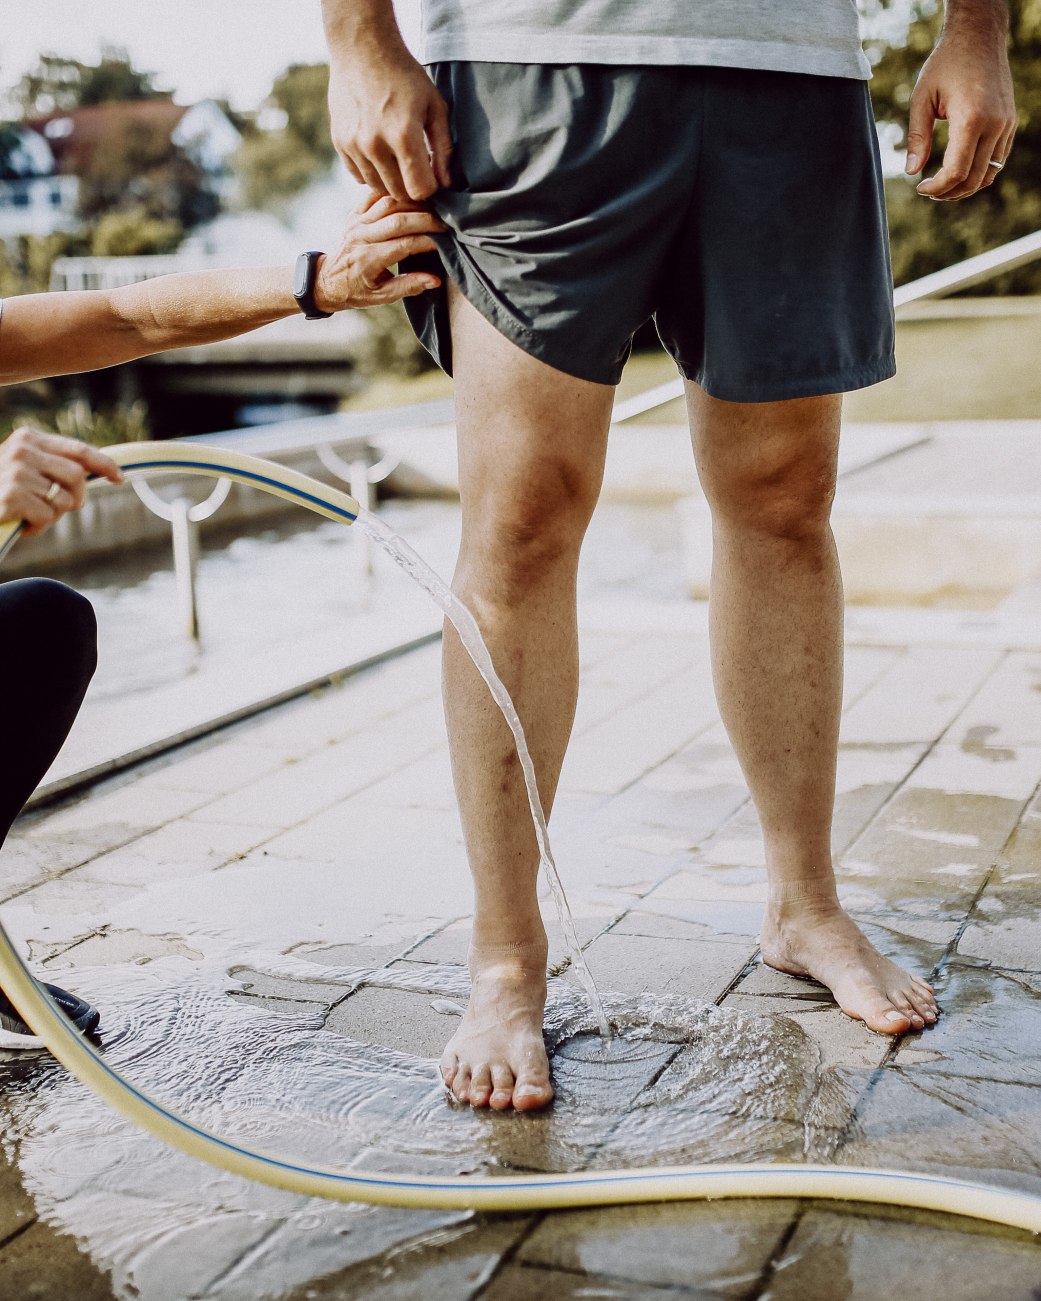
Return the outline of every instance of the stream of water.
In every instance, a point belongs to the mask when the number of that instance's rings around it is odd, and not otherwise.
[[[538,790],[535,771],[522,724],[511,697],[496,671],[489,651],[473,614],[440,577],[405,540],[370,512],[362,508],[356,522],[411,578],[427,591],[452,624],[503,715],[513,736],[522,770],[543,872],[550,888],[567,947],[572,970],[585,991],[603,1037],[610,1038],[611,1030],[602,1002],[582,950],[573,917],[551,849],[547,822]]]

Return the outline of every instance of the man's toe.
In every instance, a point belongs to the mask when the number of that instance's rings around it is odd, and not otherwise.
[[[469,1101],[472,1106],[481,1107],[487,1106],[492,1092],[491,1072],[487,1065],[482,1065],[473,1072],[469,1089]]]
[[[519,1111],[538,1109],[545,1106],[552,1100],[553,1092],[549,1080],[544,1077],[526,1073],[521,1073],[513,1090],[513,1104],[515,1109]]]
[[[902,1010],[881,993],[876,998],[870,999],[859,1014],[864,1023],[873,1031],[884,1034],[901,1034],[911,1028],[912,1021],[910,1012]]]
[[[489,1104],[494,1110],[505,1110],[511,1107],[514,1087],[514,1076],[509,1067],[501,1065],[494,1065],[491,1070],[492,1088]]]
[[[465,1063],[461,1063],[452,1084],[452,1091],[459,1102],[468,1102],[471,1077],[470,1068]]]
[[[446,1087],[451,1087],[459,1066],[459,1062],[455,1054],[447,1052],[442,1058],[439,1067],[442,1079]]]
[[[924,994],[917,989],[913,989],[910,994],[910,1000],[916,1011],[928,1024],[936,1021],[936,1005],[930,996]]]

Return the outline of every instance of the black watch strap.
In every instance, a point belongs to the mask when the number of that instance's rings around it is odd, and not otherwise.
[[[314,250],[301,253],[296,261],[293,280],[293,296],[304,315],[308,320],[327,318],[333,314],[321,310],[317,307],[314,296],[315,283],[320,259],[325,256],[323,252]]]

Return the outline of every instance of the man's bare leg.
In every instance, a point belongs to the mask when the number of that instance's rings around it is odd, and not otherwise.
[[[835,481],[841,396],[742,405],[718,401],[693,384],[687,384],[687,400],[698,471],[712,510],[713,538],[710,620],[714,682],[722,716],[743,768],[762,825],[771,893],[761,938],[763,961],[781,970],[814,977],[829,987],[843,1011],[881,1033],[901,1033],[936,1020],[936,1004],[931,987],[879,954],[837,902],[830,846],[841,698],[843,632],[841,581],[829,516]]]
[[[550,810],[575,713],[578,677],[576,575],[581,543],[600,489],[614,389],[569,377],[539,362],[508,341],[453,289],[451,303],[463,534],[453,588],[477,617],[498,672],[515,701],[535,764],[543,807]],[[441,1059],[442,1076],[456,1097],[475,1106],[529,1110],[545,1106],[553,1096],[542,1032],[546,987],[547,942],[536,895],[538,852],[520,768],[511,734],[453,630],[445,628],[444,693],[454,778],[475,889],[475,917],[469,961],[473,989],[463,1021]]]

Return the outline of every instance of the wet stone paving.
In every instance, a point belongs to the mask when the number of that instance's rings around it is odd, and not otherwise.
[[[944,638],[942,625],[900,644],[850,640],[835,839],[843,899],[881,950],[932,979],[944,1010],[936,1028],[890,1041],[843,1017],[820,987],[764,968],[756,953],[766,883],[757,823],[712,700],[703,607],[679,610],[631,605],[586,616],[581,706],[553,820],[554,849],[591,969],[619,1032],[605,1050],[574,980],[549,900],[551,991],[546,1023],[558,1099],[544,1114],[481,1115],[447,1101],[435,1065],[466,997],[469,885],[449,771],[436,645],[411,652],[163,758],[62,805],[24,815],[0,858],[4,922],[40,973],[100,1006],[105,1057],[132,1082],[220,1135],[297,1160],[357,1169],[456,1175],[729,1161],[823,1161],[934,1172],[1041,1194],[1041,652]],[[1041,1296],[1041,1245],[1027,1233],[903,1210],[807,1201],[723,1202],[488,1216],[341,1205],[261,1187],[194,1162],[133,1128],[42,1053],[0,1054],[5,1161],[0,1167],[0,1292],[4,1297],[216,1299],[654,1297],[843,1299],[893,1297],[912,1287],[917,1301]]]

